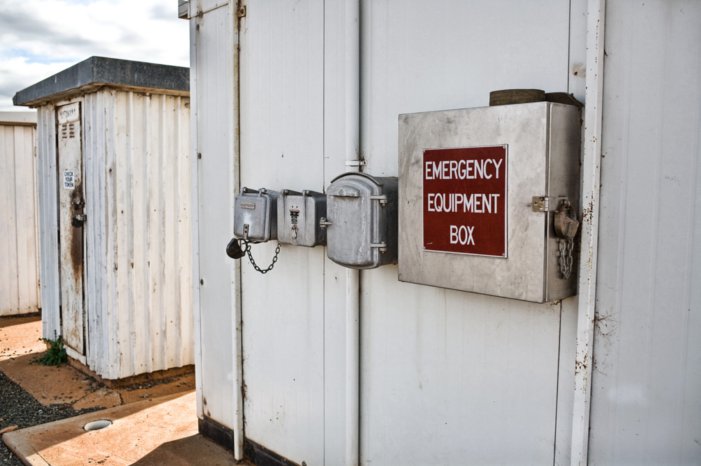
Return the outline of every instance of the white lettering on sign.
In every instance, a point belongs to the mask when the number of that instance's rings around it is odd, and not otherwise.
[[[498,203],[500,193],[491,193],[487,194],[483,193],[439,193],[428,193],[427,198],[428,203],[427,208],[429,212],[444,212],[453,213],[457,212],[470,213],[476,213],[499,214]]]
[[[450,225],[449,233],[450,237],[449,240],[450,244],[471,245],[475,245],[473,234],[474,234],[474,226],[470,226],[462,225],[459,226],[455,225]]]
[[[499,170],[504,159],[485,159],[481,160],[469,159],[467,160],[451,160],[429,161],[425,162],[425,180],[454,180],[499,179],[500,174]]]
[[[507,258],[507,209],[508,145],[465,147],[424,150],[421,170],[423,178],[423,245],[426,250]]]
[[[75,189],[76,181],[76,176],[74,170],[65,169],[63,175],[63,188],[66,189]]]

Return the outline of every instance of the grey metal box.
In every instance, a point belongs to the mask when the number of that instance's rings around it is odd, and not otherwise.
[[[580,113],[574,106],[545,102],[399,115],[399,280],[409,282],[536,302],[549,302],[576,294],[576,272],[565,280],[559,270],[559,239],[555,236],[552,209],[558,199],[567,198],[575,208],[579,203]],[[471,191],[476,181],[467,174],[480,172],[459,171],[470,162],[441,162],[452,154],[444,149],[456,149],[458,154],[480,153],[485,148],[504,154],[502,159],[494,158],[491,166],[485,166],[484,178],[503,162],[504,191],[493,195],[501,202],[485,213],[486,196]],[[457,225],[463,221],[468,223],[474,220],[482,228],[480,239],[486,244],[492,242],[492,249],[473,249],[475,241],[471,235],[457,236]],[[459,180],[445,186],[461,192],[458,197],[433,192],[436,178]],[[540,211],[533,206],[535,196],[550,202],[550,208]],[[444,237],[447,245],[435,246]],[[470,204],[478,194],[483,197]],[[485,190],[494,189],[487,183]]]
[[[274,191],[269,191],[265,189],[255,190],[243,187],[239,195],[235,197],[234,218],[234,233],[235,237],[256,243],[277,239],[277,201],[278,193]]]
[[[305,191],[301,193],[289,190],[283,190],[278,200],[278,239],[280,243],[310,247],[326,244],[326,230],[320,227],[320,219],[326,216],[326,198],[324,194],[312,191]]]
[[[358,269],[368,269],[396,262],[397,256],[397,177],[374,177],[361,173],[346,173],[334,179],[326,190],[327,198],[327,218],[321,222],[327,229],[327,256],[333,261],[343,266]]]

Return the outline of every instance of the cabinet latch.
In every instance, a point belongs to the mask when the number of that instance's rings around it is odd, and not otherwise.
[[[567,201],[569,204],[569,199],[564,196],[554,197],[556,196],[533,196],[531,205],[532,211],[537,212],[555,212],[562,201]]]

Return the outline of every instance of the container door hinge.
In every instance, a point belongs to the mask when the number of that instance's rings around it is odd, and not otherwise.
[[[246,17],[247,12],[247,8],[246,5],[240,5],[237,11],[237,17],[240,18]]]

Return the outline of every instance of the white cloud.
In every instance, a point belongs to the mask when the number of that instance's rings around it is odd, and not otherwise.
[[[0,110],[12,109],[11,98],[14,93],[74,64],[94,55],[182,66],[188,66],[189,42],[187,22],[177,18],[177,2],[173,0],[0,0]]]

